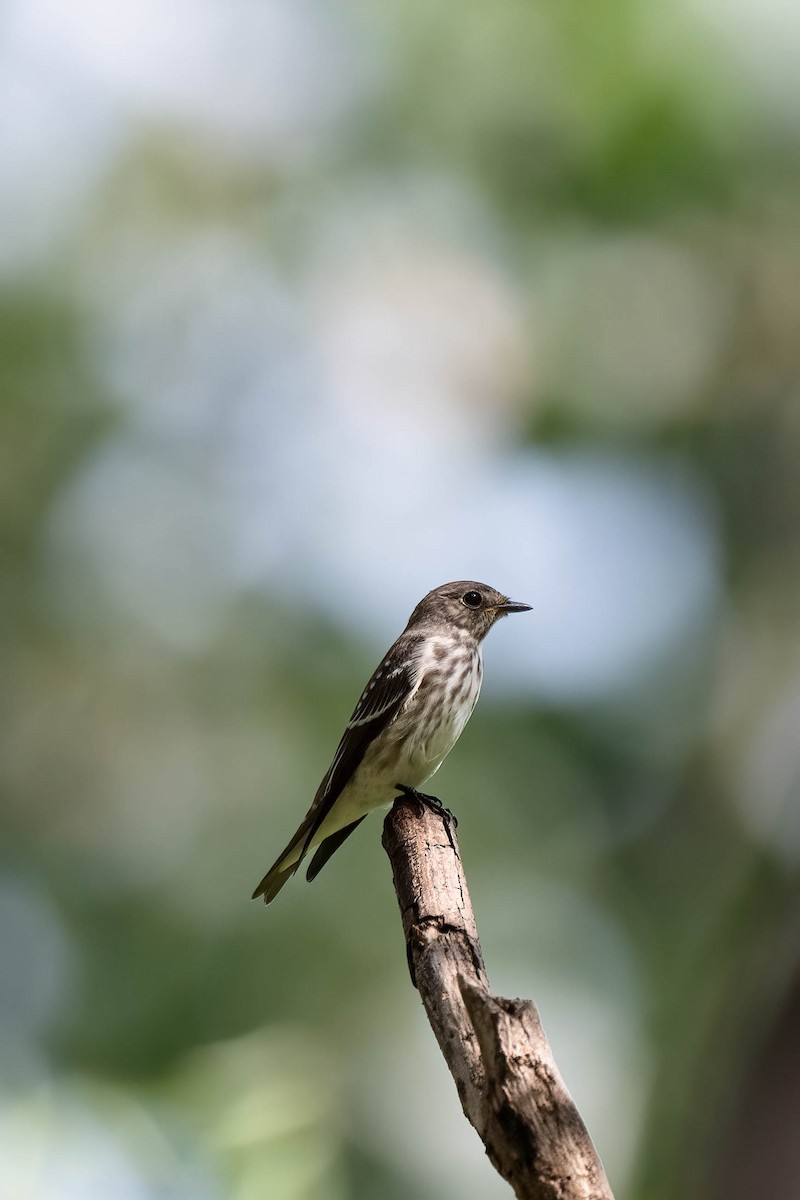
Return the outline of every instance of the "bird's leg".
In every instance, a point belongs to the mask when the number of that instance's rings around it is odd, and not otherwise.
[[[452,821],[455,828],[459,823],[452,811],[445,807],[439,798],[420,792],[415,788],[400,784],[395,784],[396,789],[406,797],[414,801],[418,805],[420,817],[426,807],[446,821]]]

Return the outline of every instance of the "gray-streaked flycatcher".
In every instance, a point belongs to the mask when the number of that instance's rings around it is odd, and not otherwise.
[[[269,903],[298,868],[308,851],[317,847],[306,876],[311,881],[369,811],[391,800],[393,791],[406,792],[428,801],[415,791],[435,773],[460,736],[477,702],[483,674],[481,643],[498,618],[531,609],[529,605],[513,601],[487,585],[467,580],[445,584],[428,593],[416,606],[404,631],[390,648],[365,687],[310,808],[294,837],[253,893]]]

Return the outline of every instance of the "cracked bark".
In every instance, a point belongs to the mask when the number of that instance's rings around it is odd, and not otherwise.
[[[582,1120],[561,1079],[534,1005],[528,1000],[508,1000],[491,994],[453,823],[425,808],[421,816],[413,800],[397,798],[384,823],[383,844],[391,862],[404,929],[411,980],[417,987],[437,1041],[456,1084],[464,1113],[477,1131],[495,1168],[510,1184],[519,1200],[614,1200],[603,1167]]]

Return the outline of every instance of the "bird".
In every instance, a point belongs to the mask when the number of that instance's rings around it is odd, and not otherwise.
[[[271,902],[310,852],[315,850],[306,875],[310,882],[371,810],[391,801],[397,791],[446,813],[440,801],[417,791],[438,769],[459,738],[477,703],[483,676],[482,643],[492,626],[505,615],[531,610],[530,605],[513,600],[488,585],[473,581],[453,581],[433,589],[416,605],[403,632],[386,653],[363,690],[310,807],[296,833],[254,891],[253,898]]]

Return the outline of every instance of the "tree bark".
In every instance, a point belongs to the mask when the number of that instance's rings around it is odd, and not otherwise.
[[[456,1084],[464,1113],[477,1131],[495,1168],[510,1184],[519,1200],[614,1200],[604,1170],[582,1120],[561,1079],[534,1005],[528,1000],[507,1000],[491,994],[452,819],[419,808],[413,799],[399,797],[384,822],[383,845],[391,861],[395,887],[402,916],[410,972],[442,1052]]]

